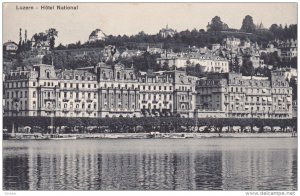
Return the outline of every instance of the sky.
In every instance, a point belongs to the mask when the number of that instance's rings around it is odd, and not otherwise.
[[[85,42],[92,31],[98,28],[108,35],[124,35],[132,35],[142,31],[148,34],[157,34],[159,30],[167,25],[177,31],[197,29],[206,29],[206,25],[215,15],[220,16],[222,21],[226,23],[231,28],[240,29],[244,16],[251,15],[255,24],[262,22],[265,27],[269,28],[271,24],[297,24],[297,3],[3,3],[3,42],[10,40],[18,42],[19,38],[19,29],[23,28],[23,39],[24,37],[24,31],[26,28],[29,40],[34,33],[43,32],[50,28],[56,28],[58,32],[58,36],[56,39],[56,46],[60,43],[65,44],[74,43],[78,41]],[[78,10],[40,10],[43,5],[53,6],[62,5],[69,5],[78,6]],[[21,10],[16,8],[23,6],[34,6],[34,10]]]

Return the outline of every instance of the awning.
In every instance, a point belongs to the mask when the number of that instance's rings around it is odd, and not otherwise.
[[[237,95],[235,98],[236,100],[240,100],[240,99]]]
[[[282,98],[278,98],[279,101],[282,101]]]
[[[249,108],[248,104],[247,106],[246,104],[245,108]]]
[[[262,97],[263,101],[267,101],[267,97],[263,97],[263,99]]]
[[[287,97],[287,101],[291,102],[292,101],[290,97]]]
[[[262,93],[263,91],[264,93],[268,91],[266,89],[262,89]]]

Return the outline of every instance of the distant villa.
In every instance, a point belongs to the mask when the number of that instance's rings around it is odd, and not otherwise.
[[[167,24],[166,27],[166,28],[161,29],[159,32],[160,36],[164,38],[169,37],[167,36],[173,37],[175,35],[176,31],[170,28],[169,29]]]

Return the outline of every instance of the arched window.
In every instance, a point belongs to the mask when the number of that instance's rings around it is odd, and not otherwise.
[[[124,80],[128,79],[127,78],[126,74],[124,74]]]
[[[117,79],[120,79],[120,72],[117,72]]]
[[[133,79],[133,75],[134,74],[130,73],[130,79],[133,80],[134,78]]]
[[[46,73],[46,77],[49,78],[50,78],[50,72],[48,70]]]

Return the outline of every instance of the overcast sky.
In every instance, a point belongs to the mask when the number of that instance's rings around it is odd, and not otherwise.
[[[26,28],[29,39],[35,33],[42,32],[49,28],[56,28],[59,32],[56,41],[56,46],[60,43],[64,44],[73,43],[80,40],[82,42],[87,41],[89,35],[94,29],[99,28],[105,33],[114,35],[123,34],[131,35],[143,31],[149,34],[154,34],[167,25],[172,28],[179,31],[196,28],[197,30],[206,28],[207,23],[216,15],[220,16],[223,22],[227,23],[230,28],[240,28],[245,15],[252,15],[255,24],[262,22],[266,28],[274,23],[281,24],[297,24],[297,3],[41,3],[32,4],[28,3],[3,3],[3,42],[10,40],[18,42],[19,32],[19,28],[23,28],[23,33]],[[40,10],[41,5],[78,5],[79,9],[75,11],[47,10]],[[15,6],[25,6],[33,5],[35,10],[17,10]]]

